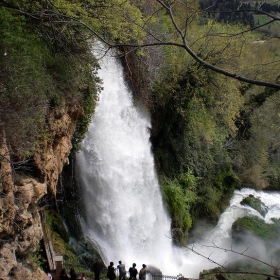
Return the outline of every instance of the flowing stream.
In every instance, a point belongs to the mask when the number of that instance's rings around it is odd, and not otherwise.
[[[143,106],[134,102],[130,91],[125,83],[121,66],[118,60],[110,53],[101,58],[102,53],[97,50],[101,46],[96,45],[95,54],[100,57],[101,70],[98,72],[103,81],[103,89],[88,132],[82,144],[82,149],[77,155],[77,167],[78,179],[83,191],[83,201],[85,212],[81,220],[83,234],[98,244],[102,257],[107,265],[111,260],[116,264],[121,259],[127,268],[135,261],[139,270],[142,263],[159,268],[165,275],[177,275],[181,273],[187,277],[197,277],[200,271],[204,269],[215,267],[213,263],[185,248],[173,247],[170,237],[170,218],[164,206],[161,195],[153,160],[149,138],[150,116]],[[272,217],[280,217],[280,194],[257,193],[252,190],[244,189],[240,191],[236,191],[227,210],[223,213],[217,226],[207,231],[200,241],[190,247],[208,257],[211,253],[211,258],[222,264],[229,258],[228,254],[219,249],[216,254],[214,249],[204,245],[231,246],[231,225],[239,217],[247,215],[254,215],[261,216],[254,210],[239,204],[242,199],[250,194],[260,197],[269,208],[265,220],[270,223]]]

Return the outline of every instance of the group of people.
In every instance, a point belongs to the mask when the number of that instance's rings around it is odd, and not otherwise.
[[[114,280],[117,278],[116,275],[114,265],[113,261],[112,263],[111,261],[109,267],[108,265],[107,278],[110,280]],[[119,280],[125,280],[126,272],[125,265],[121,262],[123,261],[119,261],[119,266],[118,264],[117,268],[119,271]],[[138,271],[134,262],[132,265],[132,267],[130,267],[128,271],[129,273],[129,280],[136,280],[137,274],[138,276]],[[139,280],[145,280],[146,278],[147,271],[147,267],[144,263],[139,273]]]
[[[77,273],[76,273],[74,268],[72,266],[69,273],[69,276],[64,267],[59,274],[59,279],[62,280],[87,280],[85,275],[86,274],[82,273],[80,278],[78,278]],[[100,273],[103,267],[104,267],[102,262],[100,260],[96,260],[93,265],[93,271],[95,275],[95,280],[100,280]],[[121,262],[123,261],[119,261],[117,268],[119,272],[119,280],[125,280],[127,272],[125,266],[126,265]],[[110,280],[115,280],[117,277],[115,270],[114,263],[110,261],[110,265],[108,267],[107,274],[107,278]],[[135,280],[137,279],[138,271],[134,262],[131,267],[130,267],[128,271],[129,275],[129,280]],[[139,272],[139,280],[146,280],[147,268],[148,267],[144,264],[143,263],[142,267]],[[52,280],[52,278],[51,273],[47,274],[50,280]]]

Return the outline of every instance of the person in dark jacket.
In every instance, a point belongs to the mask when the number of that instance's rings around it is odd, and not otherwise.
[[[102,262],[99,260],[95,260],[94,264],[93,265],[93,271],[95,276],[95,280],[100,280],[100,274],[102,267]]]
[[[110,280],[114,280],[116,279],[116,275],[115,272],[114,263],[112,262],[111,261],[109,267],[108,265],[107,278]]]
[[[77,280],[78,278],[74,268],[72,267],[71,266],[70,272],[70,276],[71,278],[69,279],[73,280]]]
[[[138,270],[136,269],[136,265],[137,264],[133,263],[132,267],[129,268],[129,273],[130,275],[129,280],[136,280],[136,277],[138,273]]]
[[[68,280],[69,279],[65,269],[63,268],[60,273],[59,278],[61,280]]]

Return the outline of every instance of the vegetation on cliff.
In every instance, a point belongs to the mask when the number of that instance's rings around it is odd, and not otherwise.
[[[131,19],[141,22],[141,14],[138,8],[128,3],[117,0],[109,1],[106,5],[85,3],[77,1],[17,1],[5,1],[0,5],[1,25],[0,33],[1,37],[1,54],[0,58],[1,64],[0,74],[1,112],[1,128],[5,127],[6,136],[16,155],[30,156],[38,150],[40,138],[49,136],[45,125],[45,117],[52,108],[75,102],[83,106],[84,114],[79,121],[73,142],[74,146],[78,149],[79,143],[82,139],[94,110],[99,88],[97,83],[100,82],[96,75],[95,69],[98,65],[91,52],[89,39],[95,39],[89,36],[89,30],[82,25],[82,21],[86,22],[91,29],[104,34],[114,40],[129,40],[134,37],[140,41],[144,34],[138,26],[129,24]],[[119,16],[115,9],[122,11],[123,17]],[[79,19],[79,22],[71,21],[71,19]]]
[[[278,82],[279,74],[274,71],[280,65],[273,59],[280,54],[275,50],[279,47],[279,40],[270,38],[265,44],[266,34],[259,32],[249,32],[246,23],[236,25],[216,22],[213,18],[205,18],[203,12],[199,13],[198,2],[192,1],[186,5],[182,2],[168,5],[169,1],[156,1],[161,5],[148,3],[144,4],[143,12],[148,13],[154,11],[153,20],[148,23],[148,29],[153,36],[148,36],[144,44],[156,44],[162,47],[144,48],[140,54],[124,51],[126,55],[127,75],[136,90],[152,112],[152,140],[157,168],[162,178],[162,191],[171,213],[173,231],[179,234],[179,243],[185,238],[189,229],[194,226],[199,218],[206,218],[216,222],[220,214],[225,208],[235,188],[239,188],[243,185],[258,188],[279,188],[279,146],[277,140],[279,136],[278,121],[279,98],[277,89],[271,89],[243,83],[220,75],[204,67],[203,61],[193,58],[187,48],[191,46],[192,52],[212,65],[247,76]],[[196,178],[196,186],[193,190],[193,196],[188,197],[178,177],[189,172]],[[276,68],[268,70],[266,61],[270,61]],[[156,10],[160,5],[165,8]]]
[[[47,114],[54,108],[72,102],[76,102],[87,107],[90,100],[91,109],[86,110],[85,120],[93,113],[94,103],[97,96],[96,82],[93,78],[90,67],[95,65],[94,59],[88,48],[85,38],[77,35],[75,40],[71,34],[64,34],[59,38],[51,38],[51,32],[48,28],[35,23],[29,18],[0,6],[1,20],[1,49],[4,54],[0,56],[2,69],[0,73],[1,85],[1,129],[5,131],[6,137],[15,156],[21,156],[21,160],[31,156],[38,151],[42,138],[49,138],[45,119]],[[86,128],[79,127],[78,131],[82,134]],[[66,44],[67,39],[67,48],[62,44]]]
[[[11,164],[13,178],[19,180],[29,175],[44,186],[48,193],[40,202],[41,211],[51,203],[54,212],[49,217],[48,222],[57,253],[64,255],[65,261],[78,263],[77,253],[70,248],[62,222],[55,214],[57,203],[52,201],[57,196],[56,188],[60,167],[51,165],[63,165],[67,160],[71,146],[67,139],[72,138],[73,126],[77,126],[72,141],[74,150],[79,149],[79,145],[84,136],[94,110],[100,87],[100,81],[96,74],[98,64],[91,51],[92,36],[89,36],[89,30],[83,26],[82,21],[86,22],[91,28],[115,40],[127,40],[136,37],[140,40],[144,33],[137,27],[131,25],[129,20],[138,18],[141,23],[141,14],[138,8],[134,6],[119,0],[95,4],[76,1],[21,1],[7,0],[0,3],[0,33],[1,37],[0,48],[0,92],[1,96],[0,119],[0,144],[8,143],[8,151],[1,155],[0,164],[2,173],[2,164]],[[15,200],[14,208],[21,210],[10,214],[13,209],[6,210],[7,198],[5,174],[1,174],[1,208],[4,212],[4,219],[11,225],[8,232],[6,227],[1,228],[0,239],[10,239],[11,233],[15,234],[14,240],[17,240],[17,236],[27,229],[21,228],[21,224],[33,225],[32,216],[38,221],[38,210],[33,210],[33,205],[28,208],[28,221],[19,221],[18,214],[22,209],[19,201]],[[10,269],[16,269],[17,263],[23,262],[28,255],[34,263],[41,265],[40,260],[41,250],[35,251],[39,241],[32,237],[32,241],[24,243],[30,247],[24,252],[15,241],[10,253],[14,255],[9,265],[0,276],[5,276],[10,273]],[[36,234],[42,238],[42,230],[38,225]],[[121,11],[123,16],[119,16],[116,10]],[[52,162],[61,159],[60,163]],[[6,192],[2,198],[2,190]],[[73,208],[69,210],[73,216]],[[29,275],[33,273],[27,268]],[[4,249],[1,242],[0,250]],[[26,269],[22,269],[23,275]],[[79,17],[79,22],[75,21]]]

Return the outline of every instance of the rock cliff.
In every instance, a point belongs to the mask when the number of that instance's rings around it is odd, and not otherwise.
[[[1,196],[0,203],[0,279],[6,280],[11,279],[21,280],[36,279],[42,280],[47,279],[46,274],[35,266],[32,262],[28,260],[27,256],[36,250],[43,237],[41,218],[39,211],[38,203],[45,195],[55,197],[58,179],[64,165],[67,164],[70,151],[72,147],[71,142],[75,129],[78,117],[83,114],[83,110],[77,101],[70,104],[65,104],[59,108],[51,108],[47,117],[46,125],[48,133],[48,137],[41,141],[39,150],[32,160],[36,171],[32,173],[22,172],[18,174],[14,167],[13,163],[10,156],[9,143],[7,144],[4,133],[2,136],[0,151],[0,176],[1,174],[0,187]]]

